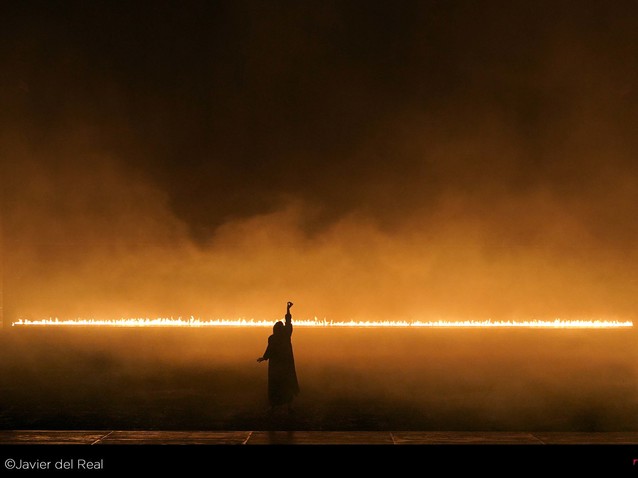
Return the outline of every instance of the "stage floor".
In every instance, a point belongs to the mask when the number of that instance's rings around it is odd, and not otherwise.
[[[429,445],[470,445],[474,444],[499,445],[591,445],[611,444],[630,445],[638,444],[638,432],[485,432],[435,431],[356,432],[348,431],[151,431],[107,430],[1,430],[0,435],[0,445],[48,445],[136,445],[268,445],[272,444],[307,445]]]

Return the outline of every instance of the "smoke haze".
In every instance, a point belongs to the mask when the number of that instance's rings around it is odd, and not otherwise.
[[[635,334],[623,331],[392,329],[296,329],[292,337],[301,392],[294,402],[295,416],[272,418],[268,412],[266,367],[254,361],[266,348],[268,328],[240,328],[227,330],[121,329],[64,330],[12,329],[2,335],[0,354],[0,424],[2,429],[235,430],[409,430],[613,432],[636,430],[637,414]]]
[[[362,2],[201,2],[116,5],[100,1],[56,6],[30,1],[4,7],[2,136],[5,320],[52,317],[197,316],[204,318],[278,318],[285,300],[295,300],[298,318],[360,319],[634,318],[636,307],[638,223],[633,209],[638,200],[636,155],[638,26],[635,2],[416,2],[392,6]]]

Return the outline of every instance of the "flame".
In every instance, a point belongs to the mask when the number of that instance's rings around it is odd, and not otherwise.
[[[509,320],[505,321],[479,320],[433,320],[429,321],[415,320],[411,321],[401,320],[393,321],[389,320],[379,321],[337,321],[313,318],[293,321],[296,327],[365,327],[369,328],[382,327],[425,327],[438,328],[442,327],[489,328],[493,327],[510,328],[620,328],[633,327],[633,321],[605,320],[564,320],[559,318],[551,320]],[[192,316],[188,319],[168,317],[146,318],[94,319],[64,319],[52,318],[37,320],[19,319],[10,325],[15,326],[37,326],[41,327],[58,326],[103,327],[194,327],[270,327],[274,324],[272,320],[240,319],[219,319],[203,320]]]

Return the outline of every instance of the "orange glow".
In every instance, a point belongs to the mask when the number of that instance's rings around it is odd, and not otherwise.
[[[503,321],[481,320],[439,320],[423,321],[419,320],[409,321],[335,321],[315,318],[311,320],[295,320],[294,325],[300,327],[425,327],[464,327],[489,328],[493,327],[508,328],[620,328],[633,327],[633,321],[605,320],[564,320],[560,319],[548,320],[519,320]],[[20,319],[12,323],[12,326],[35,326],[39,327],[58,326],[105,327],[250,327],[270,327],[274,324],[272,320],[238,319],[231,320],[225,319],[203,320],[192,316],[188,319],[178,318],[132,318],[110,319],[69,319],[61,320],[57,318],[53,318],[38,320]]]

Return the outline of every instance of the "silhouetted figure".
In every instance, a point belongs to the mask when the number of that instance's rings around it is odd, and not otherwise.
[[[291,338],[293,329],[290,309],[293,303],[288,301],[285,319],[285,324],[278,320],[274,325],[273,334],[268,337],[268,345],[262,357],[258,358],[257,362],[269,361],[268,368],[268,398],[272,409],[282,405],[287,405],[290,411],[293,399],[300,392],[296,371]]]

